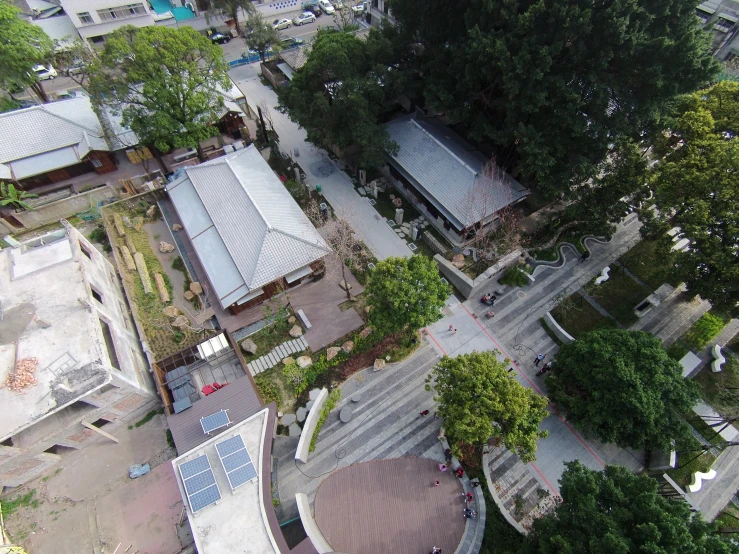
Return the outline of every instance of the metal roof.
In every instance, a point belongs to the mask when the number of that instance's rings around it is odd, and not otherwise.
[[[390,122],[387,127],[390,137],[399,147],[397,155],[389,157],[394,163],[428,200],[459,229],[469,227],[529,194],[528,190],[501,170],[502,180],[496,184],[497,189],[485,208],[481,210],[479,205],[471,208],[476,184],[487,161],[483,155],[449,129],[434,121],[412,114]]]
[[[72,146],[77,147],[84,151],[94,150],[109,151],[110,149],[104,137],[103,129],[93,109],[89,98],[81,97],[37,106],[0,114],[0,163],[6,163]],[[85,155],[80,152],[80,158]]]
[[[169,194],[222,306],[226,308],[254,290],[272,282],[328,254],[329,250],[325,242],[255,147],[251,146],[245,149],[183,170],[184,175],[167,186]]]

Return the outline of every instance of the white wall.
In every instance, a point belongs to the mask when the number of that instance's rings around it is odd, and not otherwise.
[[[155,24],[147,0],[61,0],[62,6],[81,36],[85,38],[106,35],[124,25],[132,25],[138,27],[143,27]],[[102,21],[98,15],[97,10],[128,5],[141,2],[145,10],[145,14],[128,17],[111,21]],[[77,14],[88,12],[94,21],[90,24],[82,23]]]

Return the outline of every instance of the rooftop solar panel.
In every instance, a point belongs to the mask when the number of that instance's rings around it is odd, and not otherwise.
[[[184,483],[188,495],[192,495],[216,483],[212,470],[210,469],[185,480]]]
[[[179,466],[183,481],[210,468],[210,464],[206,455],[204,454],[196,458],[184,463]]]
[[[216,444],[216,448],[218,453],[221,458],[223,458],[237,451],[245,448],[242,438],[239,434],[235,436],[223,441]]]
[[[233,490],[242,485],[257,478],[257,472],[252,463],[250,463],[233,471],[228,474],[229,483],[232,489]]]
[[[251,462],[250,457],[245,449],[238,451],[233,454],[226,457],[222,458],[224,468],[227,473],[239,468]]]
[[[208,506],[221,500],[221,495],[217,485],[215,484],[198,492],[189,497],[191,508],[194,514]]]
[[[224,409],[214,414],[201,418],[201,423],[204,433],[208,434],[220,428],[228,425],[231,423],[227,413]]]

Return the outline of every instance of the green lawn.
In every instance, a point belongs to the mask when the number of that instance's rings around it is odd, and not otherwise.
[[[689,350],[697,353],[703,350],[710,342],[714,338],[720,333],[728,321],[727,317],[717,315],[712,312],[707,312],[700,317],[678,340],[667,348],[668,353],[673,359],[680,360]]]
[[[657,252],[657,241],[653,240],[642,240],[618,260],[625,265],[630,271],[655,290],[665,283],[675,285],[669,275],[668,269],[665,265],[660,263],[660,257]]]
[[[633,309],[650,295],[652,291],[638,283],[617,267],[612,265],[609,280],[598,286],[594,285],[594,281],[587,285],[586,290],[597,302],[601,306],[622,325],[627,328],[639,319]]]
[[[577,339],[584,333],[597,329],[610,328],[616,327],[616,323],[611,319],[604,316],[599,312],[578,293],[574,293],[567,298],[551,311],[552,317],[571,335]]]
[[[287,318],[294,314],[290,312],[286,312],[280,316],[276,322],[262,329],[256,333],[245,338],[252,339],[257,346],[257,350],[255,355],[250,355],[243,351],[245,361],[248,363],[267,354],[275,347],[283,343],[293,339],[288,332],[292,326],[287,322]]]
[[[705,367],[694,379],[701,389],[701,395],[705,402],[710,405],[723,416],[729,418],[739,417],[739,363],[729,355],[725,355],[726,361],[723,365],[723,371],[716,373],[712,372],[710,364]]]
[[[676,448],[678,452],[678,468],[666,472],[678,485],[684,489],[690,484],[692,475],[697,471],[706,472],[715,461],[716,457],[709,452],[705,452],[698,456],[699,452],[695,450],[701,447],[699,442],[691,436],[685,439],[680,439],[677,443]]]

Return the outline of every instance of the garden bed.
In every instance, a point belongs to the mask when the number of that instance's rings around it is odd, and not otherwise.
[[[669,274],[669,268],[665,263],[660,263],[661,257],[657,251],[657,240],[642,240],[617,260],[622,263],[625,267],[654,290],[666,283],[676,286],[676,284]]]
[[[240,343],[250,338],[257,345],[256,354],[252,355],[242,351],[246,364],[266,355],[279,345],[294,339],[295,338],[288,334],[293,325],[288,322],[288,318],[294,314],[286,308],[281,306],[279,310],[274,314],[268,312],[266,316],[266,320],[274,319],[273,323],[267,325],[257,332],[241,339]],[[295,325],[300,325],[296,319]]]
[[[599,329],[615,328],[617,326],[614,320],[606,317],[599,312],[578,293],[574,293],[564,300],[550,312],[559,325],[573,337],[577,339],[583,334],[587,332]]]
[[[668,353],[673,359],[680,360],[689,350],[697,353],[701,352],[710,342],[714,338],[722,331],[728,320],[708,311],[700,317],[684,334],[667,349]]]
[[[635,307],[653,292],[637,282],[617,267],[612,267],[607,282],[597,286],[592,282],[587,285],[586,289],[589,295],[615,319],[626,328],[639,320],[634,311]]]
[[[723,371],[716,373],[712,372],[710,364],[706,365],[694,379],[701,389],[701,396],[705,402],[711,406],[722,416],[729,419],[739,417],[739,362],[730,355],[726,355],[726,362],[722,365]]]
[[[684,491],[690,483],[692,476],[697,471],[704,472],[708,471],[717,458],[709,452],[705,452],[699,455],[700,443],[692,436],[687,438],[679,439],[676,444],[676,450],[683,453],[678,454],[677,461],[679,466],[689,461],[684,467],[680,467],[666,472]]]

